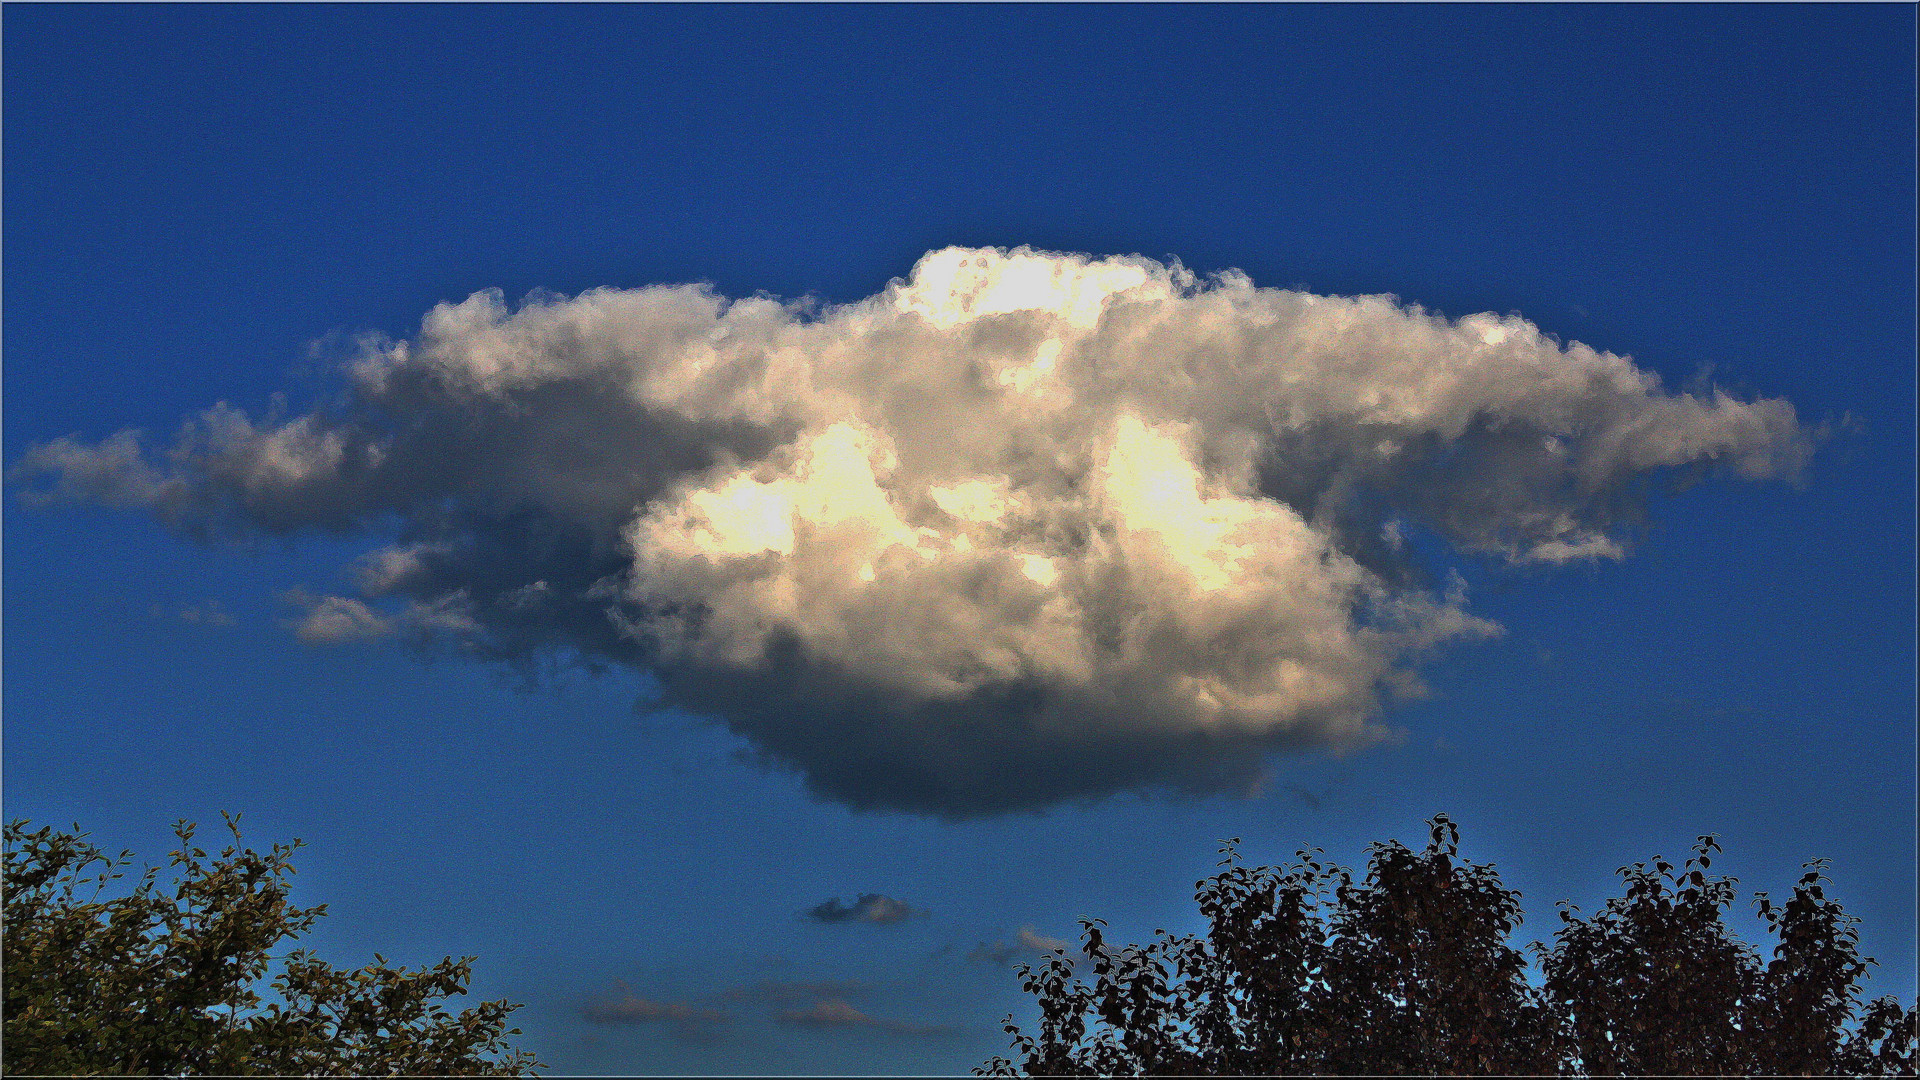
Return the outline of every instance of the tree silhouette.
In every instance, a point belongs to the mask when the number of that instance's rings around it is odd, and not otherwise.
[[[1208,931],[1116,949],[1106,942],[1100,919],[1081,920],[1089,985],[1064,951],[1019,971],[1041,1014],[1031,1034],[1007,1018],[1016,1058],[997,1057],[975,1072],[987,1075],[1516,1074],[1910,1074],[1916,1062],[1916,1012],[1885,996],[1861,1008],[1858,981],[1873,961],[1857,954],[1857,922],[1823,894],[1824,862],[1810,863],[1791,900],[1777,907],[1762,893],[1755,902],[1767,931],[1779,940],[1771,964],[1730,934],[1721,918],[1735,894],[1732,879],[1707,875],[1718,842],[1703,836],[1679,871],[1661,858],[1619,870],[1626,891],[1588,919],[1564,904],[1553,944],[1534,942],[1541,978],[1530,981],[1524,954],[1507,940],[1521,921],[1520,894],[1503,887],[1493,867],[1460,859],[1458,826],[1437,814],[1425,849],[1417,852],[1394,841],[1372,844],[1364,880],[1306,850],[1285,867],[1246,867],[1228,840],[1220,873],[1197,883],[1196,899]]]
[[[383,956],[360,970],[336,969],[299,949],[284,955],[280,974],[263,987],[277,945],[305,934],[324,913],[324,905],[299,909],[287,901],[292,856],[301,844],[276,845],[266,854],[228,845],[215,860],[193,843],[194,825],[175,825],[181,847],[170,854],[176,877],[170,890],[158,886],[158,867],[148,868],[124,897],[99,898],[131,865],[130,852],[112,858],[78,832],[34,831],[18,820],[4,828],[4,1042],[0,1044],[0,1070],[10,1074],[274,1074],[319,1075],[530,1073],[540,1067],[531,1054],[506,1050],[508,1016],[516,1006],[495,1000],[453,1015],[440,1001],[467,992],[472,959],[447,960],[415,971],[387,966]],[[226,821],[238,845],[237,818]]]

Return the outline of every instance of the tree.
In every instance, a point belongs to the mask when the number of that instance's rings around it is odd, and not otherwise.
[[[1546,1001],[1525,981],[1526,958],[1505,939],[1521,921],[1520,894],[1503,887],[1493,867],[1458,859],[1459,828],[1441,815],[1432,820],[1430,844],[1419,854],[1394,841],[1373,845],[1366,883],[1355,887],[1343,876],[1329,924],[1332,938],[1319,992],[1311,996],[1322,1015],[1341,1022],[1327,1042],[1322,1071],[1345,1074],[1419,1072],[1533,1074],[1552,1071],[1559,1051]]]
[[[1529,979],[1525,955],[1507,940],[1521,921],[1520,894],[1504,888],[1492,866],[1460,860],[1458,826],[1438,814],[1422,852],[1391,841],[1372,845],[1364,880],[1306,850],[1286,867],[1246,867],[1228,840],[1220,873],[1196,883],[1196,898],[1208,931],[1117,949],[1106,942],[1101,920],[1081,920],[1092,985],[1075,978],[1080,966],[1061,949],[1039,966],[1022,966],[1023,989],[1036,996],[1041,1020],[1033,1034],[1006,1020],[1017,1058],[998,1057],[975,1072],[991,1075],[1067,1075],[1795,1073],[1911,1074],[1920,1015],[1887,996],[1860,1008],[1858,980],[1873,961],[1857,954],[1857,922],[1822,894],[1824,863],[1813,863],[1784,907],[1756,897],[1762,922],[1780,941],[1771,964],[1730,934],[1720,918],[1733,898],[1734,882],[1706,874],[1718,842],[1704,836],[1680,872],[1661,859],[1620,869],[1626,892],[1587,920],[1565,904],[1553,946],[1535,942],[1540,978]]]
[[[1659,859],[1618,870],[1627,885],[1624,897],[1612,899],[1593,918],[1581,920],[1570,905],[1560,907],[1563,924],[1553,949],[1542,949],[1547,989],[1585,1071],[1596,1075],[1747,1072],[1753,1049],[1740,1022],[1745,1006],[1759,994],[1759,971],[1753,948],[1733,938],[1719,917],[1733,898],[1733,882],[1704,876],[1715,842],[1704,836],[1680,876],[1668,880],[1673,866]]]
[[[1554,947],[1540,946],[1546,989],[1584,1073],[1595,1075],[1660,1074],[1899,1075],[1913,1072],[1918,1013],[1885,996],[1861,1010],[1859,979],[1875,961],[1859,956],[1857,922],[1823,894],[1825,860],[1809,861],[1790,901],[1778,907],[1762,892],[1754,900],[1768,934],[1778,939],[1772,962],[1763,964],[1759,952],[1733,936],[1720,918],[1733,902],[1735,882],[1708,874],[1716,839],[1701,835],[1680,871],[1660,858],[1618,869],[1627,889],[1587,920],[1564,904]]]
[[[540,1066],[531,1053],[507,1050],[508,1016],[518,1005],[486,1001],[455,1015],[440,1002],[467,992],[472,957],[413,970],[388,966],[383,956],[359,970],[336,969],[300,949],[275,957],[274,948],[311,930],[325,906],[298,908],[287,900],[297,842],[263,853],[241,848],[237,818],[226,818],[234,841],[214,859],[194,844],[195,825],[178,823],[172,888],[158,885],[159,867],[149,867],[125,895],[101,898],[132,864],[130,852],[112,858],[77,831],[29,830],[23,820],[5,826],[3,959],[4,1029],[0,1066],[7,1073],[378,1075],[382,1074],[529,1075]],[[262,985],[275,958],[284,964],[270,984]]]

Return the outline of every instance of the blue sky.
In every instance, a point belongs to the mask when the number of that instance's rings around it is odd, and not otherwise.
[[[1615,867],[1719,832],[1741,889],[1784,890],[1804,859],[1822,855],[1879,966],[1871,990],[1915,995],[1914,10],[1899,5],[1123,7],[7,6],[4,17],[5,811],[162,856],[169,822],[243,810],[252,840],[307,839],[299,890],[330,908],[317,944],[337,964],[478,954],[475,992],[524,1002],[525,1043],[561,1072],[955,1072],[1005,1048],[998,1021],[1023,1003],[1002,955],[1099,915],[1122,937],[1192,926],[1191,889],[1228,835],[1262,861],[1314,844],[1349,863],[1443,811],[1526,898],[1527,934],[1546,936],[1553,902],[1602,900]],[[884,320],[876,339],[834,305],[936,291],[921,256],[957,247],[1089,256],[1045,266],[1242,272],[1255,288],[1335,298],[1389,294],[1450,318],[1510,313],[1546,336],[1470,370],[1503,374],[1580,341],[1662,381],[1653,392],[1560,402],[1651,465],[1537,491],[1494,406],[1422,471],[1369,471],[1378,498],[1331,525],[1281,507],[1289,473],[1208,505],[1252,530],[1256,563],[1291,542],[1331,544],[1389,599],[1423,598],[1432,648],[1389,647],[1325,609],[1249,615],[1271,662],[1314,626],[1348,650],[1316,671],[1348,696],[1189,761],[1102,725],[1103,680],[1032,676],[1000,714],[979,693],[941,713],[935,652],[916,620],[948,597],[920,591],[898,625],[867,616],[831,642],[814,622],[788,628],[825,666],[734,665],[551,616],[519,618],[490,586],[618,566],[629,614],[689,600],[732,611],[684,562],[587,563],[504,530],[522,494],[547,498],[603,446],[650,469],[668,428],[596,429],[593,409],[461,412],[476,395],[370,400],[351,366],[479,362],[485,326],[423,336],[422,317],[488,288],[536,313],[587,320],[581,292],[705,282],[718,297],[816,298],[814,312],[765,315],[821,381],[826,347],[878,350],[901,372],[997,358],[995,338]],[[1496,352],[1522,323],[1439,323],[1379,304],[1350,309],[1375,346],[1330,345],[1312,393],[1395,389],[1469,330]],[[1118,425],[1036,427],[1025,412],[977,412],[970,428],[1110,455],[1135,409],[1140,453],[1223,432],[1202,416],[1232,404],[1202,348],[1185,414],[1122,392]],[[425,430],[404,485],[316,487],[307,443],[280,498],[255,483],[270,433],[398,431]],[[787,480],[825,474],[830,423],[891,408],[879,382],[840,374],[817,414],[782,413],[815,457],[764,459]],[[1072,330],[1061,372],[1177,352],[1203,301],[1242,295],[1219,281],[1175,303],[1138,357],[1087,326]],[[658,552],[689,541],[696,488],[652,487],[598,538],[643,523]],[[474,545],[381,594],[350,573],[370,553],[418,538]],[[929,381],[926,413],[869,427],[901,450],[968,447]],[[252,418],[222,445],[204,422],[173,496],[154,495],[177,431],[219,401]],[[1373,662],[1417,672],[1431,693],[1366,714]],[[893,922],[806,916],[865,893],[914,909]],[[1674,393],[1732,394],[1654,439]],[[1228,591],[1325,584],[1262,561]],[[1134,721],[1183,729],[1193,701],[1153,694]],[[146,431],[147,471],[100,448],[123,429]],[[1325,416],[1301,445],[1331,453],[1357,430]],[[749,447],[757,436],[707,427],[684,451]],[[1697,463],[1674,445],[1750,465],[1677,482]],[[1042,714],[1070,725],[1056,742],[1010,733]],[[1020,337],[1040,318],[1016,303],[992,331]],[[1554,557],[1605,534],[1626,557]],[[607,318],[636,334],[666,317],[621,307]],[[861,710],[882,690],[907,703],[884,724]],[[1203,666],[1233,638],[1215,635],[1174,660]],[[800,595],[837,614],[878,610],[815,591]],[[1498,623],[1498,637],[1444,629],[1453,615]],[[96,498],[38,505],[64,478]],[[1546,501],[1487,509],[1506,483]],[[1035,671],[1046,637],[1008,647]],[[1145,661],[1107,674],[1159,687]]]

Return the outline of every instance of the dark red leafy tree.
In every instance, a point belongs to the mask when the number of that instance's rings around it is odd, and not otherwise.
[[[1861,1007],[1859,980],[1874,961],[1857,955],[1857,922],[1823,894],[1825,863],[1812,863],[1786,905],[1756,898],[1764,929],[1778,941],[1769,964],[1728,930],[1721,917],[1733,902],[1734,882],[1708,874],[1718,842],[1704,836],[1680,870],[1660,858],[1620,870],[1626,890],[1587,919],[1563,904],[1553,945],[1537,943],[1538,979],[1509,939],[1521,920],[1520,895],[1503,887],[1492,866],[1460,860],[1458,827],[1440,814],[1421,852],[1392,841],[1372,846],[1364,880],[1306,850],[1286,867],[1245,867],[1229,840],[1221,872],[1196,884],[1206,932],[1115,949],[1097,920],[1083,920],[1083,962],[1058,951],[1041,965],[1022,967],[1023,989],[1036,996],[1041,1022],[1031,1033],[1007,1018],[1015,1057],[997,1057],[975,1072],[990,1075],[1517,1074],[1801,1074],[1912,1075],[1920,1015],[1887,996]]]
[[[1541,950],[1547,992],[1566,1028],[1583,1071],[1592,1075],[1750,1073],[1753,1047],[1744,1021],[1761,991],[1761,969],[1754,948],[1735,938],[1720,918],[1735,896],[1732,880],[1705,874],[1718,843],[1704,836],[1680,873],[1661,858],[1618,870],[1626,886],[1625,896],[1608,900],[1602,910],[1583,920],[1569,904],[1561,906],[1562,925],[1552,948]]]

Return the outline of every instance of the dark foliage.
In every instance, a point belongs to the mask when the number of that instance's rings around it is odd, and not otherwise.
[[[4,1042],[0,1044],[0,1069],[9,1074],[291,1074],[295,1075],[526,1074],[539,1067],[531,1054],[506,1050],[508,1015],[517,1007],[500,1000],[449,1014],[440,1001],[466,992],[472,959],[448,960],[416,971],[387,966],[383,957],[361,970],[336,969],[299,950],[275,957],[274,948],[309,931],[325,907],[297,908],[286,900],[294,845],[276,845],[266,854],[229,846],[210,862],[187,822],[175,826],[181,847],[170,855],[177,876],[168,890],[158,885],[158,867],[148,869],[124,896],[99,898],[131,865],[128,852],[112,858],[79,834],[28,828],[17,820],[6,825],[4,857]],[[261,985],[276,958],[283,968],[268,986]],[[237,845],[237,823],[227,820]]]
[[[1720,918],[1735,896],[1732,879],[1707,875],[1717,842],[1704,836],[1680,870],[1661,859],[1620,869],[1626,893],[1587,919],[1565,904],[1553,944],[1536,943],[1541,979],[1529,981],[1525,957],[1508,939],[1521,921],[1520,894],[1504,888],[1492,866],[1459,859],[1459,829],[1441,814],[1421,852],[1391,841],[1372,845],[1364,880],[1306,850],[1286,867],[1246,867],[1228,840],[1221,872],[1197,884],[1196,900],[1209,928],[1203,937],[1159,934],[1154,942],[1117,949],[1107,943],[1100,920],[1082,920],[1088,983],[1064,950],[1020,975],[1040,1007],[1039,1029],[1029,1034],[1007,1018],[1016,1058],[997,1058],[975,1072],[987,1075],[1515,1074],[1534,1075],[1692,1074],[1901,1075],[1914,1072],[1920,1015],[1888,996],[1862,1006],[1858,981],[1873,961],[1857,954],[1857,922],[1823,894],[1825,863],[1813,862],[1785,906],[1757,895],[1758,915],[1778,944],[1770,964],[1732,935]]]

